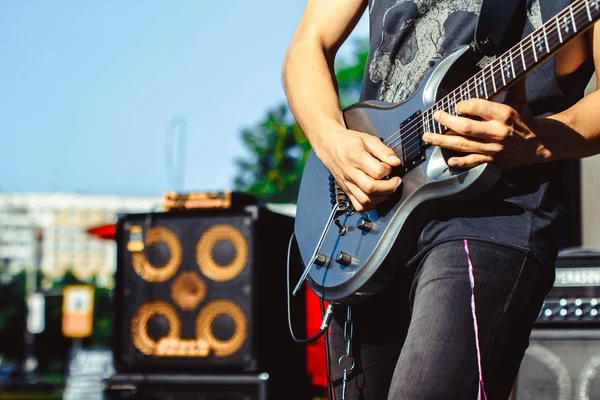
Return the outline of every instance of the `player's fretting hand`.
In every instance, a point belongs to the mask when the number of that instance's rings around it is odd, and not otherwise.
[[[540,143],[539,139],[535,133],[538,128],[538,122],[529,109],[525,92],[524,79],[509,90],[503,104],[481,99],[470,99],[456,103],[456,110],[459,115],[455,116],[439,110],[433,115],[439,123],[451,129],[445,136],[433,133],[424,133],[423,140],[427,143],[468,154],[458,157],[452,157],[447,161],[451,167],[464,168],[470,168],[483,163],[495,163],[505,170],[534,163],[546,157],[548,150]],[[478,120],[468,117],[477,117]]]

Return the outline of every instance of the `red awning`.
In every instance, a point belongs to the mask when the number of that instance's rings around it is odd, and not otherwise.
[[[116,231],[116,224],[106,224],[108,225],[103,225],[90,228],[86,231],[89,235],[109,240],[114,240]]]

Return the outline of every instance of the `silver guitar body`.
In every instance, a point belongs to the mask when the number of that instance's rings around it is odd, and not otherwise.
[[[472,198],[490,189],[500,179],[500,173],[495,166],[483,164],[471,169],[452,169],[447,165],[446,158],[439,147],[425,147],[424,154],[418,165],[402,174],[402,184],[391,198],[373,210],[363,213],[349,211],[336,214],[337,224],[328,224],[332,211],[332,191],[330,183],[330,173],[312,151],[305,166],[299,193],[295,224],[295,233],[303,262],[309,270],[307,280],[312,290],[325,300],[348,304],[361,301],[381,289],[398,269],[403,267],[414,254],[415,244],[433,209],[440,200],[449,199]],[[343,111],[347,128],[371,134],[385,140],[398,131],[400,124],[419,111],[431,108],[444,92],[443,85],[449,73],[469,49],[466,45],[443,59],[433,68],[412,97],[402,104],[391,104],[375,101],[358,103]],[[370,222],[371,228],[368,232],[358,227],[366,220]],[[311,262],[316,252],[321,256],[321,266]],[[336,261],[343,253],[347,259],[341,263]]]

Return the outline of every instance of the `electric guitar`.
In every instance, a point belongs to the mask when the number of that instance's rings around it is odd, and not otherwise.
[[[414,253],[412,249],[437,200],[456,199],[474,197],[490,189],[501,177],[500,171],[491,164],[484,164],[468,169],[452,169],[447,164],[447,155],[438,147],[426,145],[421,139],[424,132],[443,134],[449,130],[433,119],[433,113],[440,109],[456,116],[455,103],[470,98],[493,99],[546,60],[568,42],[590,27],[600,16],[600,0],[577,0],[483,69],[479,69],[465,81],[456,82],[455,78],[470,62],[470,46],[461,47],[438,62],[427,75],[416,91],[407,101],[397,104],[374,101],[361,102],[347,108],[343,112],[347,128],[376,136],[393,149],[403,164],[392,172],[402,177],[402,184],[390,198],[372,210],[361,213],[355,212],[346,196],[325,167],[312,151],[308,157],[303,174],[298,199],[295,224],[295,233],[305,271],[293,292],[297,292],[304,278],[315,293],[325,300],[348,304],[359,302],[381,289],[399,267],[406,263]]]

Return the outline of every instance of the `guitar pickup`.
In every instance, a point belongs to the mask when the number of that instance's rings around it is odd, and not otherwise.
[[[421,117],[420,119],[421,111],[419,110],[401,123],[399,127],[400,142],[401,152],[400,156],[405,173],[416,167],[418,165],[425,160],[425,144],[422,139],[423,131]]]

